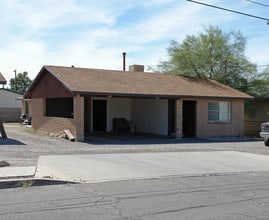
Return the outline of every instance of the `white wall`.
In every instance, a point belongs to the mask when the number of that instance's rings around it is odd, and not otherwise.
[[[95,99],[103,99],[107,100],[107,131],[113,131],[113,118],[117,117],[118,118],[125,118],[129,121],[130,120],[134,120],[137,125],[137,131],[140,132],[151,133],[156,134],[167,135],[168,131],[168,100],[147,99],[143,99],[117,98],[92,98]]]
[[[0,89],[0,108],[21,108],[21,104],[22,105],[20,100],[17,100],[15,99],[20,97],[20,95],[3,89]]]
[[[107,98],[107,131],[113,131],[113,118],[117,117],[118,118],[126,118],[128,122],[130,119],[130,106],[131,100],[128,98]]]
[[[155,99],[132,99],[131,104],[131,120],[134,120],[136,123],[138,133],[139,132],[143,132],[156,134],[167,135],[168,133],[168,102],[167,100]]]

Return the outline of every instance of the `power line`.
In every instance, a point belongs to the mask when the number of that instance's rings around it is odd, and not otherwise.
[[[246,1],[259,5],[267,7],[269,7],[269,5],[258,2],[250,0],[246,0]]]
[[[206,6],[218,9],[230,12],[242,15],[254,18],[267,21],[267,24],[269,24],[269,19],[267,18],[262,17],[249,14],[233,10],[225,8],[224,8],[217,6],[204,3],[196,1],[190,0],[186,0],[193,3],[195,3],[200,4]]]

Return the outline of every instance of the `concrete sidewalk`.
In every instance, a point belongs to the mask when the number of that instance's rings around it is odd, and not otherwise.
[[[29,166],[27,167],[0,167],[0,180],[3,179],[8,179],[25,178],[31,178],[35,176],[36,166]]]
[[[154,178],[172,176],[205,175],[203,174],[254,172],[269,171],[269,156],[231,151],[214,151],[210,152],[179,152],[157,153],[140,153],[106,154],[85,155],[45,156],[39,156],[35,178],[50,178],[58,180],[86,182],[97,182],[114,181],[135,179]]]

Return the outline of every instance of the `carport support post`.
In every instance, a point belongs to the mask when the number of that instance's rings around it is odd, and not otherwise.
[[[175,125],[176,129],[175,131],[176,137],[176,139],[181,139],[182,137],[182,114],[183,116],[182,111],[183,111],[182,106],[182,101],[181,99],[177,99],[176,102],[176,124],[175,122],[176,126]]]
[[[79,96],[81,95],[76,95],[74,98],[74,118],[76,130],[75,138],[76,136],[76,141],[83,141],[84,139],[84,97]]]

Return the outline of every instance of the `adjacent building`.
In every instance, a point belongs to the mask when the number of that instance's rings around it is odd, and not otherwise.
[[[20,121],[21,109],[21,101],[18,100],[18,97],[22,95],[9,90],[4,88],[7,82],[3,75],[0,72],[0,85],[2,85],[2,88],[0,88],[0,120],[2,120],[2,122],[18,122]]]
[[[143,66],[132,65],[129,71],[120,71],[58,66],[44,66],[39,73],[24,96],[23,112],[29,106],[27,110],[31,116],[33,129],[55,133],[59,133],[66,129],[70,130],[77,140],[83,140],[93,132],[113,132],[113,118],[124,118],[128,121],[136,122],[136,132],[150,133],[162,135],[171,135],[179,138],[184,137],[244,136],[244,100],[253,98],[248,95],[212,80],[155,73],[140,72]]]
[[[0,86],[1,84],[3,89],[4,88],[4,84],[5,86],[7,82],[3,75],[2,75],[0,71]]]
[[[261,128],[261,124],[269,121],[269,99],[267,98],[255,98],[255,100],[252,100],[248,102],[246,106],[247,110],[246,112],[245,110],[245,119],[244,134],[249,137],[260,137],[259,133],[260,133]]]
[[[22,109],[21,104],[21,100],[18,100],[19,96],[21,96],[21,94],[19,94],[7,89],[1,88],[0,91],[0,120],[3,122],[19,122]]]

